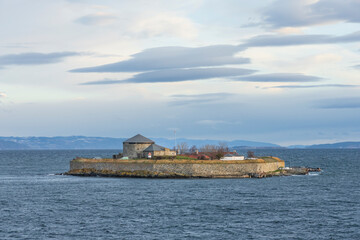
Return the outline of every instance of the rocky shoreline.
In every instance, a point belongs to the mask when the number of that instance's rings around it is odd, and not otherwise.
[[[203,176],[196,176],[190,175],[171,172],[153,172],[141,170],[131,171],[116,171],[106,170],[86,169],[72,170],[68,172],[57,174],[60,175],[66,175],[86,177],[106,177],[129,178],[261,178],[282,176],[307,175],[311,172],[319,172],[323,171],[319,168],[301,167],[294,167],[292,168],[279,168],[278,170],[270,172],[265,172],[253,173],[241,175],[230,175],[218,176],[220,175],[213,176],[209,175],[205,177]]]
[[[252,178],[261,178],[279,176],[285,176],[304,175],[308,175],[310,171],[311,172],[319,172],[323,171],[319,168],[303,167],[294,167],[290,168],[284,168],[276,170],[276,171],[264,173],[258,173],[250,174],[249,177]]]

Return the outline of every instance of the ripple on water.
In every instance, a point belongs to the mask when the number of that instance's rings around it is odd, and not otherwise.
[[[55,151],[34,151],[28,152],[24,151],[5,153],[0,151],[0,157],[8,160],[0,162],[0,239],[118,239],[288,239],[360,239],[359,230],[360,217],[358,172],[360,161],[350,161],[349,159],[360,159],[360,151],[332,150],[327,151],[321,150],[265,150],[258,155],[271,155],[290,160],[292,164],[319,167],[325,171],[306,176],[292,177],[276,177],[264,179],[135,179],[113,178],[85,178],[53,174],[68,171],[69,159],[79,155],[111,155],[112,151]]]

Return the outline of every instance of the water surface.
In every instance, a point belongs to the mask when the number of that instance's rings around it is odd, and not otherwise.
[[[110,156],[117,152],[110,150],[61,150],[57,151],[0,151],[0,239],[231,239],[360,239],[360,183],[359,179],[360,159],[360,150],[256,150],[255,154],[277,156],[285,160],[287,165],[319,167],[325,170],[321,173],[304,176],[278,177],[259,179],[149,179],[58,176],[53,174],[69,170],[69,161],[76,156],[97,157]]]

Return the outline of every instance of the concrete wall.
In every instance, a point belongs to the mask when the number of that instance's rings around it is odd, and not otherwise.
[[[280,160],[281,161],[258,163],[238,163],[227,161],[220,163],[211,163],[211,161],[202,161],[210,163],[175,163],[169,163],[169,161],[155,161],[140,161],[136,163],[130,162],[121,162],[121,160],[105,161],[98,160],[87,161],[85,160],[81,161],[73,160],[70,164],[70,173],[83,169],[91,169],[99,173],[103,171],[110,172],[108,171],[117,172],[122,171],[126,172],[143,171],[158,173],[179,174],[191,177],[241,177],[248,174],[270,172],[277,170],[280,167],[284,167],[284,162]]]
[[[124,157],[135,158],[139,158],[143,157],[143,150],[144,150],[151,145],[153,144],[151,143],[144,143],[142,144],[138,143],[134,144],[130,143],[125,143],[124,141],[123,146],[123,155]]]

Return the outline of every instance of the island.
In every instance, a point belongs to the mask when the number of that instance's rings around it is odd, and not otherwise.
[[[201,153],[197,153],[198,158],[196,160],[193,156],[178,156],[176,151],[158,145],[153,141],[139,134],[123,142],[123,154],[113,155],[113,158],[87,158],[77,157],[70,162],[70,171],[64,173],[65,175],[82,176],[124,177],[151,178],[258,178],[289,175],[304,175],[311,171],[319,170],[321,169],[304,168],[286,168],[284,161],[276,157],[271,156],[246,158],[233,152],[224,154],[217,159],[213,159]]]

